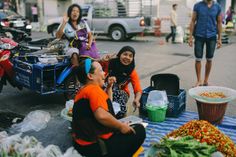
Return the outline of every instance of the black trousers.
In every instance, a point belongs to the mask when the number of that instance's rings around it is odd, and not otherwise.
[[[38,15],[33,15],[33,22],[38,22]]]
[[[136,124],[132,126],[136,132],[136,134],[128,134],[114,133],[109,139],[105,140],[103,140],[105,144],[107,150],[107,154],[106,155],[102,155],[102,152],[100,147],[98,143],[86,146],[81,146],[75,143],[74,144],[75,149],[82,155],[83,155],[87,157],[132,157],[132,156],[138,149],[142,144],[143,143],[146,136],[145,128],[140,124]]]
[[[175,42],[176,30],[176,26],[171,26],[171,33],[167,35],[166,40],[168,41],[171,36],[172,38],[172,42]]]

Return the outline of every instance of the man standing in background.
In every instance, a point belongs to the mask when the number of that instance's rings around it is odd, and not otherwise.
[[[34,4],[31,8],[32,13],[33,17],[33,22],[38,22],[38,9],[36,4]]]
[[[177,24],[177,14],[176,12],[177,8],[177,4],[173,4],[172,7],[171,13],[170,15],[171,29],[171,33],[166,36],[166,42],[168,42],[169,38],[172,37],[172,43],[175,43],[176,30]]]
[[[208,84],[208,80],[212,65],[212,57],[213,59],[215,49],[217,43],[217,48],[220,48],[222,45],[221,40],[222,24],[221,13],[221,9],[220,5],[216,2],[212,0],[203,0],[203,1],[196,3],[194,6],[190,27],[189,46],[192,47],[193,43],[193,34],[195,39],[194,45],[195,61],[195,68],[197,77],[197,81],[195,85],[196,86],[200,86],[202,85],[207,86]],[[202,83],[201,74],[201,62],[203,55],[204,44],[206,47],[206,54],[205,75],[204,80]]]

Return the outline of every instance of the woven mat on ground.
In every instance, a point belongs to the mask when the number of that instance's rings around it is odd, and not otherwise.
[[[145,141],[143,145],[144,149],[144,152],[141,154],[138,156],[143,157],[144,155],[144,153],[150,146],[151,143],[157,142],[164,136],[168,133],[178,128],[189,121],[194,119],[198,119],[198,113],[194,112],[191,112],[185,111],[180,117],[176,118],[171,118],[167,117],[164,122],[151,122],[147,120],[145,120],[143,121],[148,123],[148,125],[146,129],[146,137]],[[236,117],[232,117],[224,116],[224,120],[223,120],[222,124],[221,124],[217,126],[223,133],[227,135],[236,143]]]

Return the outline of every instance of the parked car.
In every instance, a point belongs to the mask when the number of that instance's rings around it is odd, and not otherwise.
[[[112,9],[106,8],[96,8],[91,5],[83,5],[82,7],[81,5],[83,17],[87,22],[89,26],[94,33],[94,34],[101,35],[105,35],[110,37],[114,40],[117,41],[121,41],[127,39],[129,39],[138,34],[139,34],[144,31],[145,27],[145,25],[144,18],[140,16],[131,17],[127,17],[125,13],[124,17],[119,11],[120,10],[116,10],[116,14],[112,14]],[[55,34],[62,20],[62,17],[56,18],[48,19],[47,32],[53,36],[55,36]]]
[[[22,16],[18,14],[13,11],[9,10],[6,10],[0,9],[0,29],[8,27],[9,28],[14,28],[25,32],[29,35],[31,35],[31,31],[32,27],[29,20],[26,19]]]

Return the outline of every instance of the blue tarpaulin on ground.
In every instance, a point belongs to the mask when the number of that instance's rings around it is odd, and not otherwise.
[[[150,148],[151,144],[158,141],[167,134],[183,125],[191,120],[198,120],[198,113],[194,112],[189,112],[187,111],[185,112],[177,118],[171,118],[167,117],[164,122],[151,122],[146,119],[146,120],[143,121],[149,124],[148,125],[146,129],[146,137],[145,141],[143,145],[144,149],[144,151],[141,155],[140,153],[140,157],[142,157],[144,156],[144,152]],[[236,143],[236,117],[232,117],[224,116],[224,120],[223,120],[222,124],[216,126],[223,132],[223,133],[227,135]]]

